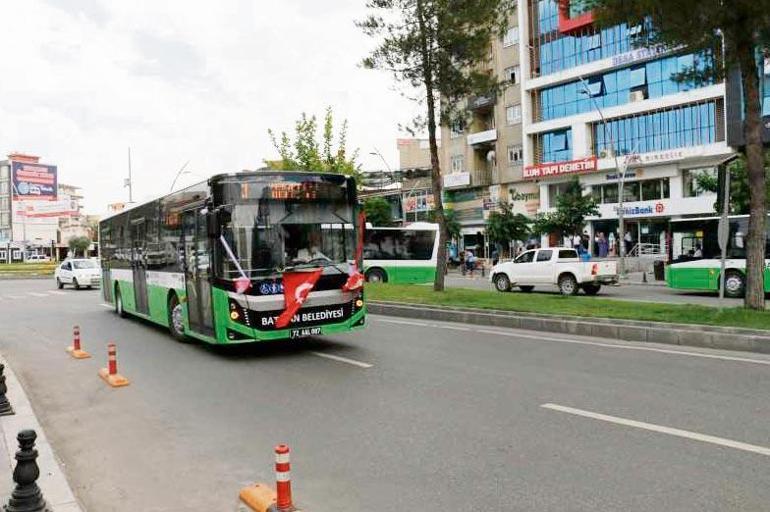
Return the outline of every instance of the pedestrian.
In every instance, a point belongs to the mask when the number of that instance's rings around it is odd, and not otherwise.
[[[470,249],[466,249],[465,258],[466,267],[466,271],[470,272],[471,277],[473,276],[473,272],[475,268],[476,262],[476,257],[474,253]]]
[[[601,258],[607,258],[609,250],[609,245],[607,240],[605,237],[603,232],[599,232],[597,237],[598,239],[597,245],[598,255]]]
[[[625,244],[625,254],[628,255],[630,254],[632,249],[633,249],[633,239],[632,235],[630,231],[626,231],[624,238]]]
[[[499,253],[497,247],[495,246],[492,250],[491,254],[492,264],[493,266],[498,264],[499,260]]]
[[[582,240],[580,235],[576,233],[573,237],[572,242],[572,246],[577,249],[582,243]]]
[[[616,256],[616,237],[614,232],[610,232],[608,236],[608,244],[609,254],[612,258]]]

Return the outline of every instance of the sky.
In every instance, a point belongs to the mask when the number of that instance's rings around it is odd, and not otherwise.
[[[60,182],[83,187],[85,212],[104,214],[108,204],[129,199],[122,182],[127,175],[127,147],[131,147],[135,202],[167,194],[177,171],[189,161],[175,188],[199,181],[212,174],[258,168],[263,160],[277,157],[266,131],[290,131],[302,111],[322,116],[327,105],[332,107],[337,118],[348,118],[348,150],[358,149],[364,170],[383,169],[382,158],[369,154],[379,149],[390,167],[398,167],[397,138],[407,136],[398,129],[412,118],[417,108],[399,94],[397,85],[388,73],[362,69],[358,63],[376,43],[353,24],[365,14],[364,0],[219,0],[215,1],[165,0],[1,0],[0,11],[3,27],[0,51],[0,156],[16,151],[42,156],[41,162],[58,165]]]

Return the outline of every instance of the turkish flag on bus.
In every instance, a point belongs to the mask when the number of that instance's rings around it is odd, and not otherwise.
[[[323,269],[314,269],[310,271],[286,272],[283,275],[283,281],[285,304],[285,309],[278,317],[276,321],[276,328],[283,328],[288,326],[292,318],[306,300],[309,294],[322,274]]]

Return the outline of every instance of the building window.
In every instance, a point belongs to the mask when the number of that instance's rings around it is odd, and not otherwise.
[[[523,145],[509,145],[507,149],[508,153],[508,162],[510,166],[521,165],[523,161]]]
[[[540,120],[549,120],[595,110],[597,104],[601,108],[623,105],[642,99],[656,98],[713,84],[713,80],[709,79],[697,84],[691,81],[678,82],[673,76],[692,66],[701,71],[710,66],[711,54],[700,53],[667,57],[648,62],[641,66],[616,70],[599,75],[587,78],[585,82],[577,81],[541,90],[538,97]]]
[[[9,176],[9,170],[10,172],[9,166],[5,165],[1,165],[3,166],[0,166],[0,179],[7,179]]]
[[[519,43],[519,26],[510,27],[504,36],[503,41],[503,47],[509,47],[515,45]]]
[[[515,65],[505,69],[505,80],[508,80],[512,84],[518,84],[520,81],[520,65]]]
[[[6,227],[10,226],[10,216],[9,212],[5,211],[0,211],[0,227]]]
[[[9,199],[6,195],[6,197],[0,197],[0,212],[9,210]]]
[[[521,104],[517,104],[506,107],[506,112],[507,124],[510,125],[520,124],[522,120]]]
[[[454,175],[454,173],[462,173],[464,170],[465,155],[455,155],[451,157],[451,171]]]
[[[9,190],[9,185],[7,181],[3,182],[0,182],[0,194],[7,195]]]
[[[689,169],[683,171],[683,197],[697,197],[716,194],[710,190],[717,183],[718,177],[718,170],[714,167],[707,167],[709,168]],[[710,182],[708,187],[703,186]]]
[[[455,123],[450,126],[450,138],[454,139],[460,137],[464,134],[464,130],[463,126],[459,123]]]
[[[616,119],[607,120],[607,127],[601,122],[593,123],[594,155],[610,150],[612,140],[617,154],[624,155],[632,152],[643,153],[672,150],[679,148],[711,144],[717,142],[716,101],[696,104]]]
[[[535,159],[536,163],[556,162],[572,160],[572,142],[571,129],[537,134],[535,138]]]
[[[549,197],[549,204],[551,207],[555,207],[558,196],[565,194],[571,184],[568,182],[563,182],[549,185],[548,189]]]

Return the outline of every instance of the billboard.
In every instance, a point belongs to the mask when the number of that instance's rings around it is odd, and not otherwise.
[[[55,201],[57,198],[57,166],[22,162],[12,161],[12,185],[14,201],[38,200]]]
[[[16,211],[19,216],[30,218],[55,217],[78,215],[78,206],[76,201],[72,200],[67,196],[63,196],[62,199],[50,201],[27,201],[22,204],[17,205]]]

